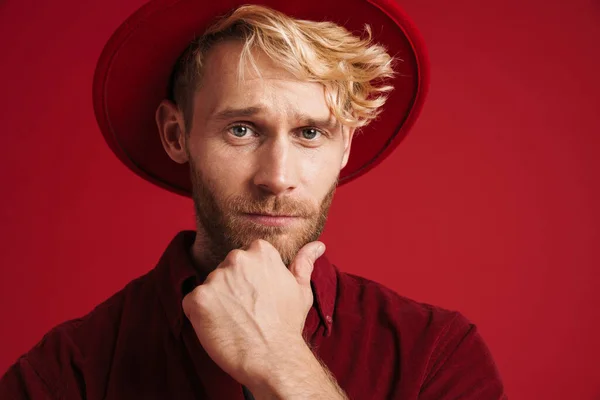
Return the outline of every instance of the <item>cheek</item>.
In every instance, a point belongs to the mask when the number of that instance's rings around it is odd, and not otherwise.
[[[332,146],[332,148],[314,152],[311,156],[306,158],[303,167],[303,183],[312,196],[321,200],[324,198],[335,182],[340,172],[342,157],[342,152]]]
[[[241,157],[239,153],[234,152],[222,146],[210,146],[208,142],[207,145],[203,147],[204,151],[199,151],[195,157],[197,169],[201,172],[203,179],[210,182],[211,187],[218,192],[219,197],[237,194],[250,177],[251,166],[248,157]]]

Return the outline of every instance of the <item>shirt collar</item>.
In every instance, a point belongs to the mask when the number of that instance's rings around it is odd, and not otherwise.
[[[156,288],[163,304],[170,327],[175,336],[179,337],[185,316],[182,307],[183,297],[205,279],[197,273],[191,257],[190,250],[194,242],[196,233],[192,231],[180,231],[172,240],[163,254],[154,270]],[[314,306],[318,313],[320,321],[325,327],[327,336],[331,331],[337,288],[337,269],[323,256],[316,261],[311,280],[314,296]]]

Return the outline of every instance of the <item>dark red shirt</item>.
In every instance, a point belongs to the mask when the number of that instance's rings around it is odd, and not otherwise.
[[[154,269],[137,279],[82,318],[65,322],[48,332],[39,343],[12,366],[0,381],[0,399],[213,399],[243,399],[242,387],[215,364],[204,351],[182,309],[182,297],[201,280],[196,274],[189,253],[196,233],[186,230],[175,237]],[[322,256],[316,263],[312,278],[315,300],[306,320],[305,337],[315,353],[329,368],[350,399],[386,399],[419,400],[466,399],[490,400],[504,399],[503,385],[489,351],[473,324],[458,313],[406,299],[377,283],[341,272]]]

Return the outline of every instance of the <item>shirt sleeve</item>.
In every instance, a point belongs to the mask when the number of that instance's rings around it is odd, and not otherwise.
[[[63,400],[82,399],[85,386],[80,368],[82,358],[78,350],[67,333],[59,326],[50,332],[26,354],[19,358],[16,363],[12,365],[0,380],[0,399]]]
[[[0,380],[0,399],[12,399],[16,400],[25,399],[58,399],[57,395],[46,383],[39,375],[35,369],[30,365],[26,357],[22,357],[14,364],[13,364]]]
[[[484,342],[476,327],[460,314],[456,313],[455,317],[440,334],[437,345],[431,356],[427,376],[421,388],[419,400],[448,400],[452,399],[471,400],[507,400],[498,370],[487,346]]]

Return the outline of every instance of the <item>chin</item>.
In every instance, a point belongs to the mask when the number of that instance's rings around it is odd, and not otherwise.
[[[299,238],[294,237],[291,233],[277,233],[275,234],[271,234],[260,237],[256,237],[255,239],[262,239],[270,243],[279,253],[285,265],[288,266],[293,260],[298,252],[306,243],[300,243]]]

